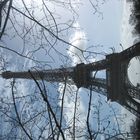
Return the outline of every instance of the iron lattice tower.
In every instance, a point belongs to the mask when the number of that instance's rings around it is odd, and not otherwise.
[[[135,57],[140,56],[140,43],[137,43],[131,47],[119,53],[114,53],[107,55],[105,59],[95,62],[87,64],[81,63],[74,67],[64,68],[55,69],[39,71],[21,72],[15,72],[7,71],[2,73],[2,77],[7,79],[12,78],[17,78],[32,79],[33,77],[38,80],[40,79],[44,79],[48,81],[49,82],[64,82],[67,78],[67,82],[71,84],[75,84],[78,88],[82,87],[87,88],[104,95],[110,100],[118,103],[127,109],[132,113],[138,117],[140,117],[140,88],[135,86],[130,83],[128,76],[127,71],[130,60]],[[106,79],[92,77],[92,72],[100,71],[102,70],[106,70]]]

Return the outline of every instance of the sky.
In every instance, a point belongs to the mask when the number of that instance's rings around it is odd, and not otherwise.
[[[125,9],[130,6],[128,6],[120,0],[112,0],[100,1],[99,6],[98,12],[94,13],[94,9],[89,1],[83,0],[82,4],[78,5],[74,4],[76,11],[79,16],[75,18],[75,21],[72,26],[77,29],[72,30],[68,33],[63,34],[66,36],[60,36],[79,48],[83,50],[88,49],[86,50],[93,51],[111,53],[113,46],[117,52],[121,50],[120,43],[126,48],[133,44],[133,41],[131,33],[127,34],[129,27],[128,21],[129,9]],[[45,54],[44,50],[42,49],[37,53],[35,54],[34,58],[38,60],[43,60],[51,62],[49,67],[49,65],[42,68],[59,67],[64,64],[70,66],[74,66],[78,63],[84,62],[85,63],[92,62],[105,57],[104,55],[92,56],[89,57],[87,62],[80,51],[75,48],[68,45],[62,43],[58,43],[56,46],[59,51],[68,56],[70,60],[68,63],[58,54],[52,49],[50,49],[50,53],[55,60],[51,59],[51,57]],[[102,119],[107,117],[110,111],[110,118],[113,123],[112,123],[111,127],[113,127],[115,121],[115,117],[112,117],[114,112],[111,110],[115,110],[115,113],[120,112],[119,107],[116,103],[106,103],[106,97],[100,96],[96,93],[94,93],[92,99],[92,103],[97,105],[101,109],[101,113]],[[82,119],[79,123],[77,120],[76,126],[81,126],[82,131],[86,126],[86,119],[89,97],[89,91],[85,89],[81,88],[78,93],[78,103],[77,116]],[[74,100],[78,89],[74,86],[67,86],[65,100],[64,105],[65,107],[64,111],[66,115],[64,117],[67,125],[71,126],[71,120],[73,116],[74,112]],[[37,65],[30,60],[27,60],[18,56],[11,52],[7,58],[8,64],[6,69],[11,70],[27,70]],[[11,38],[5,37],[3,39],[10,47],[16,50],[21,52],[23,49],[23,54],[29,54],[30,57],[29,51],[36,48],[39,44],[40,34],[39,34],[35,41],[36,44],[31,47],[30,43],[24,51],[24,42],[21,43],[21,39],[16,36]],[[21,90],[23,94],[28,94],[33,90],[34,86],[28,87],[28,83],[32,85],[29,81],[24,80],[20,81],[16,84],[20,92]],[[69,12],[64,10],[63,8],[55,8],[50,3],[49,8],[53,10],[57,10],[58,13],[61,13],[62,19],[59,20],[58,14],[58,22],[65,20],[66,22],[72,16],[71,14],[67,15]],[[91,128],[98,129],[97,121],[91,117],[89,122],[95,122],[95,124],[91,123]],[[60,83],[58,89],[59,93],[59,98],[63,97],[62,96],[63,88],[64,84]],[[9,86],[7,82],[0,78],[1,86],[5,87]],[[50,91],[54,93],[56,90],[49,85]],[[3,55],[9,54],[9,51],[2,50]],[[23,20],[18,14],[17,19],[21,21],[21,25]],[[102,134],[98,139],[104,140],[104,136]],[[17,25],[20,33],[25,31],[20,30],[20,26]],[[95,107],[91,112],[93,116],[95,111]],[[10,92],[10,90],[6,89],[7,96]],[[133,116],[128,118],[129,121],[135,117]],[[40,15],[36,17],[39,19],[42,14],[40,11]],[[111,104],[114,104],[113,108],[109,108]],[[30,23],[27,29],[31,27],[32,23]],[[105,126],[109,122],[103,122]],[[25,1],[29,3],[32,3],[32,1]],[[3,92],[3,88],[1,88],[1,92]],[[70,89],[74,89],[72,93]],[[124,130],[126,128],[129,126],[125,126]],[[21,45],[22,49],[18,46]],[[32,107],[35,108],[36,104]],[[36,5],[40,5],[37,2]],[[89,54],[83,54],[86,56]],[[63,29],[64,24],[61,28]],[[10,33],[12,34],[13,29]],[[125,113],[124,109],[122,112]],[[32,11],[36,13],[37,11]],[[27,34],[27,38],[29,37]],[[47,43],[44,45],[48,45]],[[54,24],[55,23],[49,23]]]
[[[120,42],[121,18],[122,20],[122,7],[120,2],[118,1],[109,1],[101,6],[101,9],[100,9],[103,14],[103,15],[97,13],[93,15],[93,9],[91,5],[85,1],[84,6],[80,8],[79,9],[79,18],[77,21],[78,27],[81,29],[72,34],[71,40],[76,40],[73,44],[84,50],[86,48],[93,45],[100,45],[104,47],[101,47],[102,51],[107,51],[108,52],[109,52],[109,48],[114,47],[118,50],[120,49],[116,47],[119,46]],[[78,96],[79,98],[79,102],[80,106],[79,107],[78,112],[80,115],[81,120],[78,125],[79,125],[83,127],[83,129],[86,128],[86,114],[88,106],[89,96],[89,91],[85,89],[81,88],[80,88]],[[105,107],[101,107],[102,112],[100,113],[102,119],[106,116],[107,116],[110,111],[109,106],[105,103],[106,99],[105,97],[100,97],[95,93],[93,94],[92,103],[97,105],[100,106],[100,102],[101,100]],[[82,60],[86,63],[80,52],[73,47],[70,47],[69,51],[75,52],[81,56],[79,61],[79,57],[70,55],[71,59],[73,59],[73,63],[72,64],[78,63]],[[105,56],[99,56],[95,59],[94,57],[89,60],[91,62],[95,61]],[[66,110],[67,116],[69,116],[68,120],[72,119],[70,114],[73,112],[67,111]],[[92,118],[95,115],[91,115],[90,122],[96,122],[96,120]],[[99,126],[95,126],[95,125],[91,123],[91,127],[97,130]],[[70,102],[70,103],[66,103],[66,106],[74,106],[74,103]],[[98,139],[104,139],[104,136],[101,135]],[[80,37],[85,39],[83,41],[79,40]],[[93,109],[91,114],[94,114],[95,109]],[[98,51],[101,51],[100,49],[97,48]],[[111,13],[113,7],[114,11],[112,12]],[[106,125],[106,122],[104,122],[104,125]],[[79,124],[82,122],[84,124]],[[116,104],[113,106],[117,106]],[[110,119],[112,119],[111,116]],[[67,98],[66,101],[67,102]]]
[[[122,2],[117,0],[118,1],[113,0],[113,1],[108,0],[110,1],[106,1],[104,4],[100,5],[99,12],[101,13],[98,13],[94,14],[93,11],[94,11],[93,7],[89,3],[85,1],[85,2],[84,6],[79,9],[79,12],[81,16],[79,16],[79,23],[82,28],[84,28],[84,30],[88,37],[88,40],[90,40],[89,45],[98,44],[104,45],[104,48],[115,47],[117,48],[119,46],[120,38],[121,21],[122,15]]]

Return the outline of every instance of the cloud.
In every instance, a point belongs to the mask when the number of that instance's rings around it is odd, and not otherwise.
[[[74,46],[70,46],[69,51],[68,49],[68,54],[72,61],[72,65],[75,65],[79,63],[85,62],[85,60],[84,56],[83,51],[86,50],[87,42],[86,36],[84,31],[81,30],[79,25],[80,24],[76,23],[75,22],[74,27],[76,27],[77,30],[75,32],[70,38],[70,43]],[[75,46],[77,47],[74,47]]]
[[[76,94],[78,95],[77,104],[76,113],[76,124],[75,122],[76,130],[76,135],[80,134],[79,131],[86,131],[85,127],[86,123],[86,111],[85,104],[84,104],[82,95],[83,89],[78,90],[76,86],[74,85],[68,85],[67,83],[66,87],[64,101],[64,117],[66,121],[66,125],[72,129],[70,131],[72,131],[73,127],[73,121],[75,108],[75,104]],[[79,25],[80,24],[76,23],[73,25],[76,29],[76,30],[72,35],[70,38],[70,43],[74,46],[70,46],[69,50],[67,52],[72,62],[71,65],[73,65],[73,66],[79,63],[85,62],[86,61],[84,57],[83,51],[86,50],[87,44],[86,36],[84,31],[81,30]],[[64,84],[62,83],[59,84],[59,88],[58,90],[60,94],[60,98],[62,98],[62,96],[64,88]],[[67,134],[70,133],[68,129],[68,131],[64,132]],[[80,121],[78,121],[77,122],[78,118],[80,118]],[[61,107],[61,103],[60,101],[60,105]],[[74,47],[75,46],[77,47]]]

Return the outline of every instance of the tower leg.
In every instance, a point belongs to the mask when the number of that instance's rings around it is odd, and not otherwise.
[[[133,57],[140,56],[140,42],[136,44],[131,47],[130,47],[127,49],[121,52],[120,55],[121,59],[119,60],[123,61],[127,61],[133,58]]]
[[[128,110],[139,118],[140,116],[140,103],[135,100],[129,95],[128,96],[127,94],[126,99],[123,105],[123,106],[127,108]]]

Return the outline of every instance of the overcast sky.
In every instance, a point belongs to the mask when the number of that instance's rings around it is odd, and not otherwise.
[[[94,14],[94,10],[90,3],[86,1],[83,2],[85,2],[83,6],[80,7],[79,12],[80,15],[78,20],[80,25],[84,30],[87,36],[87,37],[90,41],[88,45],[99,44],[104,45],[105,48],[113,47],[113,46],[117,48],[119,46],[120,40],[121,21],[122,17],[122,2],[117,0],[108,0],[103,4],[99,6],[99,12],[102,12]]]
[[[89,47],[98,45],[103,47],[93,48],[92,47],[92,51],[111,53],[113,51],[109,48],[115,47],[116,50],[119,51],[121,50],[120,43],[125,47],[129,47],[128,45],[133,43],[133,38],[130,42],[131,35],[126,37],[128,31],[130,26],[128,24],[128,18],[124,18],[124,13],[128,14],[126,10],[130,11],[123,5],[124,3],[120,0],[106,0],[105,3],[99,3],[99,10],[95,13],[94,9],[88,0],[83,0],[81,5],[75,7],[77,14],[79,15],[74,24],[78,29],[74,31],[73,30],[65,37],[66,41],[70,41],[74,45],[78,47],[83,50]],[[86,62],[83,57],[81,53],[74,48],[69,46],[67,46],[65,50],[59,43],[57,49],[63,53],[68,55],[71,60],[71,65],[76,65],[77,63]],[[8,67],[8,69],[17,70],[27,70],[35,64],[30,61],[20,59],[11,53],[8,59],[12,62]],[[84,122],[88,104],[89,96],[89,91],[81,88],[79,91],[79,113]],[[74,104],[73,99],[71,99],[71,94],[67,93],[65,100],[65,105],[66,109],[64,110],[67,115],[67,122],[69,122],[72,116]],[[110,110],[109,105],[105,103],[106,97],[100,97],[95,93],[92,102],[99,104],[100,99],[104,105],[103,110],[100,114],[109,115],[107,114]],[[7,42],[5,43],[9,45],[14,49],[19,50],[20,41],[16,39],[12,40],[4,38]],[[55,60],[56,60],[54,64],[52,62],[51,66],[56,65],[53,67],[58,67],[64,63],[57,61],[59,57],[52,51],[51,53]],[[37,59],[44,59],[48,61],[52,60],[45,56],[44,57],[44,53],[45,52],[41,51],[36,55]],[[24,90],[22,91],[26,93],[31,90],[25,87],[29,84],[23,84],[19,85],[19,89]],[[66,14],[62,9],[58,9],[57,8],[58,12],[62,12],[63,17],[65,20],[69,18]],[[103,54],[102,56],[98,55],[95,60],[94,57],[89,60],[91,62],[105,57]],[[63,84],[59,85],[60,96],[61,96]],[[74,56],[71,52],[77,53],[81,57]],[[2,86],[6,83],[1,79]],[[72,89],[76,91],[76,87],[72,86]],[[91,124],[92,127],[97,127],[93,124]],[[118,106],[114,102],[114,107]],[[130,40],[129,44],[125,44]],[[72,98],[76,96],[73,94]],[[83,129],[85,124],[83,122]],[[91,117],[91,122],[93,121]],[[72,93],[75,94],[75,92]],[[50,7],[51,9],[51,4]]]

